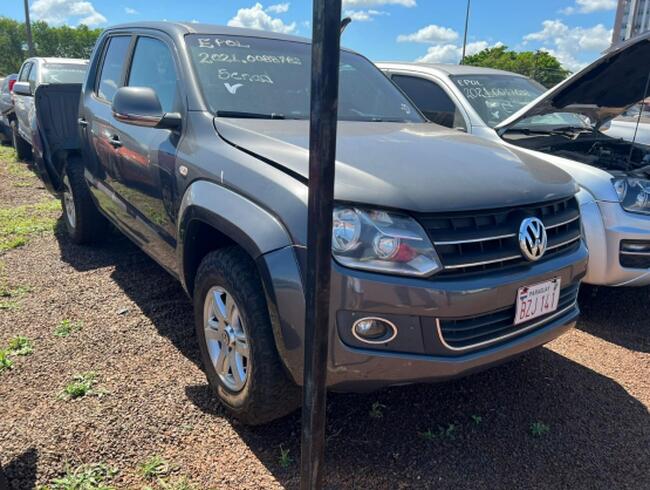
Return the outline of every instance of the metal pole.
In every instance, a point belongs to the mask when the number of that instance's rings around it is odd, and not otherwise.
[[[462,53],[462,56],[460,64],[464,64],[465,59],[466,55],[467,40],[468,34],[469,22],[470,14],[471,0],[467,0],[467,4],[465,24],[464,37]]]
[[[28,0],[24,0],[25,19],[26,33],[28,48],[30,57],[34,57],[35,53],[33,43],[30,18],[29,11],[29,4]]]
[[[301,490],[312,490],[321,488],[324,457],[326,410],[326,374],[328,346],[331,261],[331,240],[337,123],[341,17],[341,0],[313,0],[313,13],[310,142],[306,295],[302,428],[301,474]]]

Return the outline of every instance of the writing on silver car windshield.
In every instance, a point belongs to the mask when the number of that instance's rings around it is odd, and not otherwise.
[[[212,112],[223,117],[250,117],[276,119],[309,119],[310,111],[311,64],[311,46],[306,43],[282,40],[237,36],[191,35],[186,37],[192,61],[199,80],[204,97]],[[423,122],[422,118],[400,91],[373,65],[363,57],[346,51],[341,51],[340,71],[339,119],[353,121],[400,122]]]

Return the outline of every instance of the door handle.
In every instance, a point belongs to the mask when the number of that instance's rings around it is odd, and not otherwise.
[[[79,126],[83,128],[87,128],[88,126],[88,121],[83,118],[79,118],[78,121]]]
[[[109,140],[109,144],[113,147],[117,149],[123,146],[122,143],[117,135],[113,135]]]

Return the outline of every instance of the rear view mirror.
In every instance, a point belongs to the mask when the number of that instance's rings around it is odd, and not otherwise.
[[[181,122],[181,116],[177,113],[163,113],[160,101],[155,91],[148,87],[121,87],[115,94],[112,104],[112,110],[114,118],[121,122],[137,126],[154,128],[169,129],[175,129],[179,127]]]
[[[16,82],[13,86],[13,93],[17,95],[29,96],[33,95],[31,87],[29,82]]]

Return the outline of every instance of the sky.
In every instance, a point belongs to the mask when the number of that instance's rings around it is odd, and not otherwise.
[[[611,43],[617,0],[472,0],[467,53],[472,54],[484,48],[503,44],[517,50],[545,49],[555,55],[568,70],[575,71],[597,58]],[[201,22],[263,29],[311,37],[311,0],[271,1],[243,0],[30,0],[31,17],[55,25],[84,23],[94,27],[105,27],[119,23],[149,20],[173,20]],[[365,55],[374,61],[399,60],[457,63],[460,59],[467,0],[343,0],[345,14],[354,20],[344,33],[343,44]],[[24,21],[23,0],[1,0],[0,15]]]

